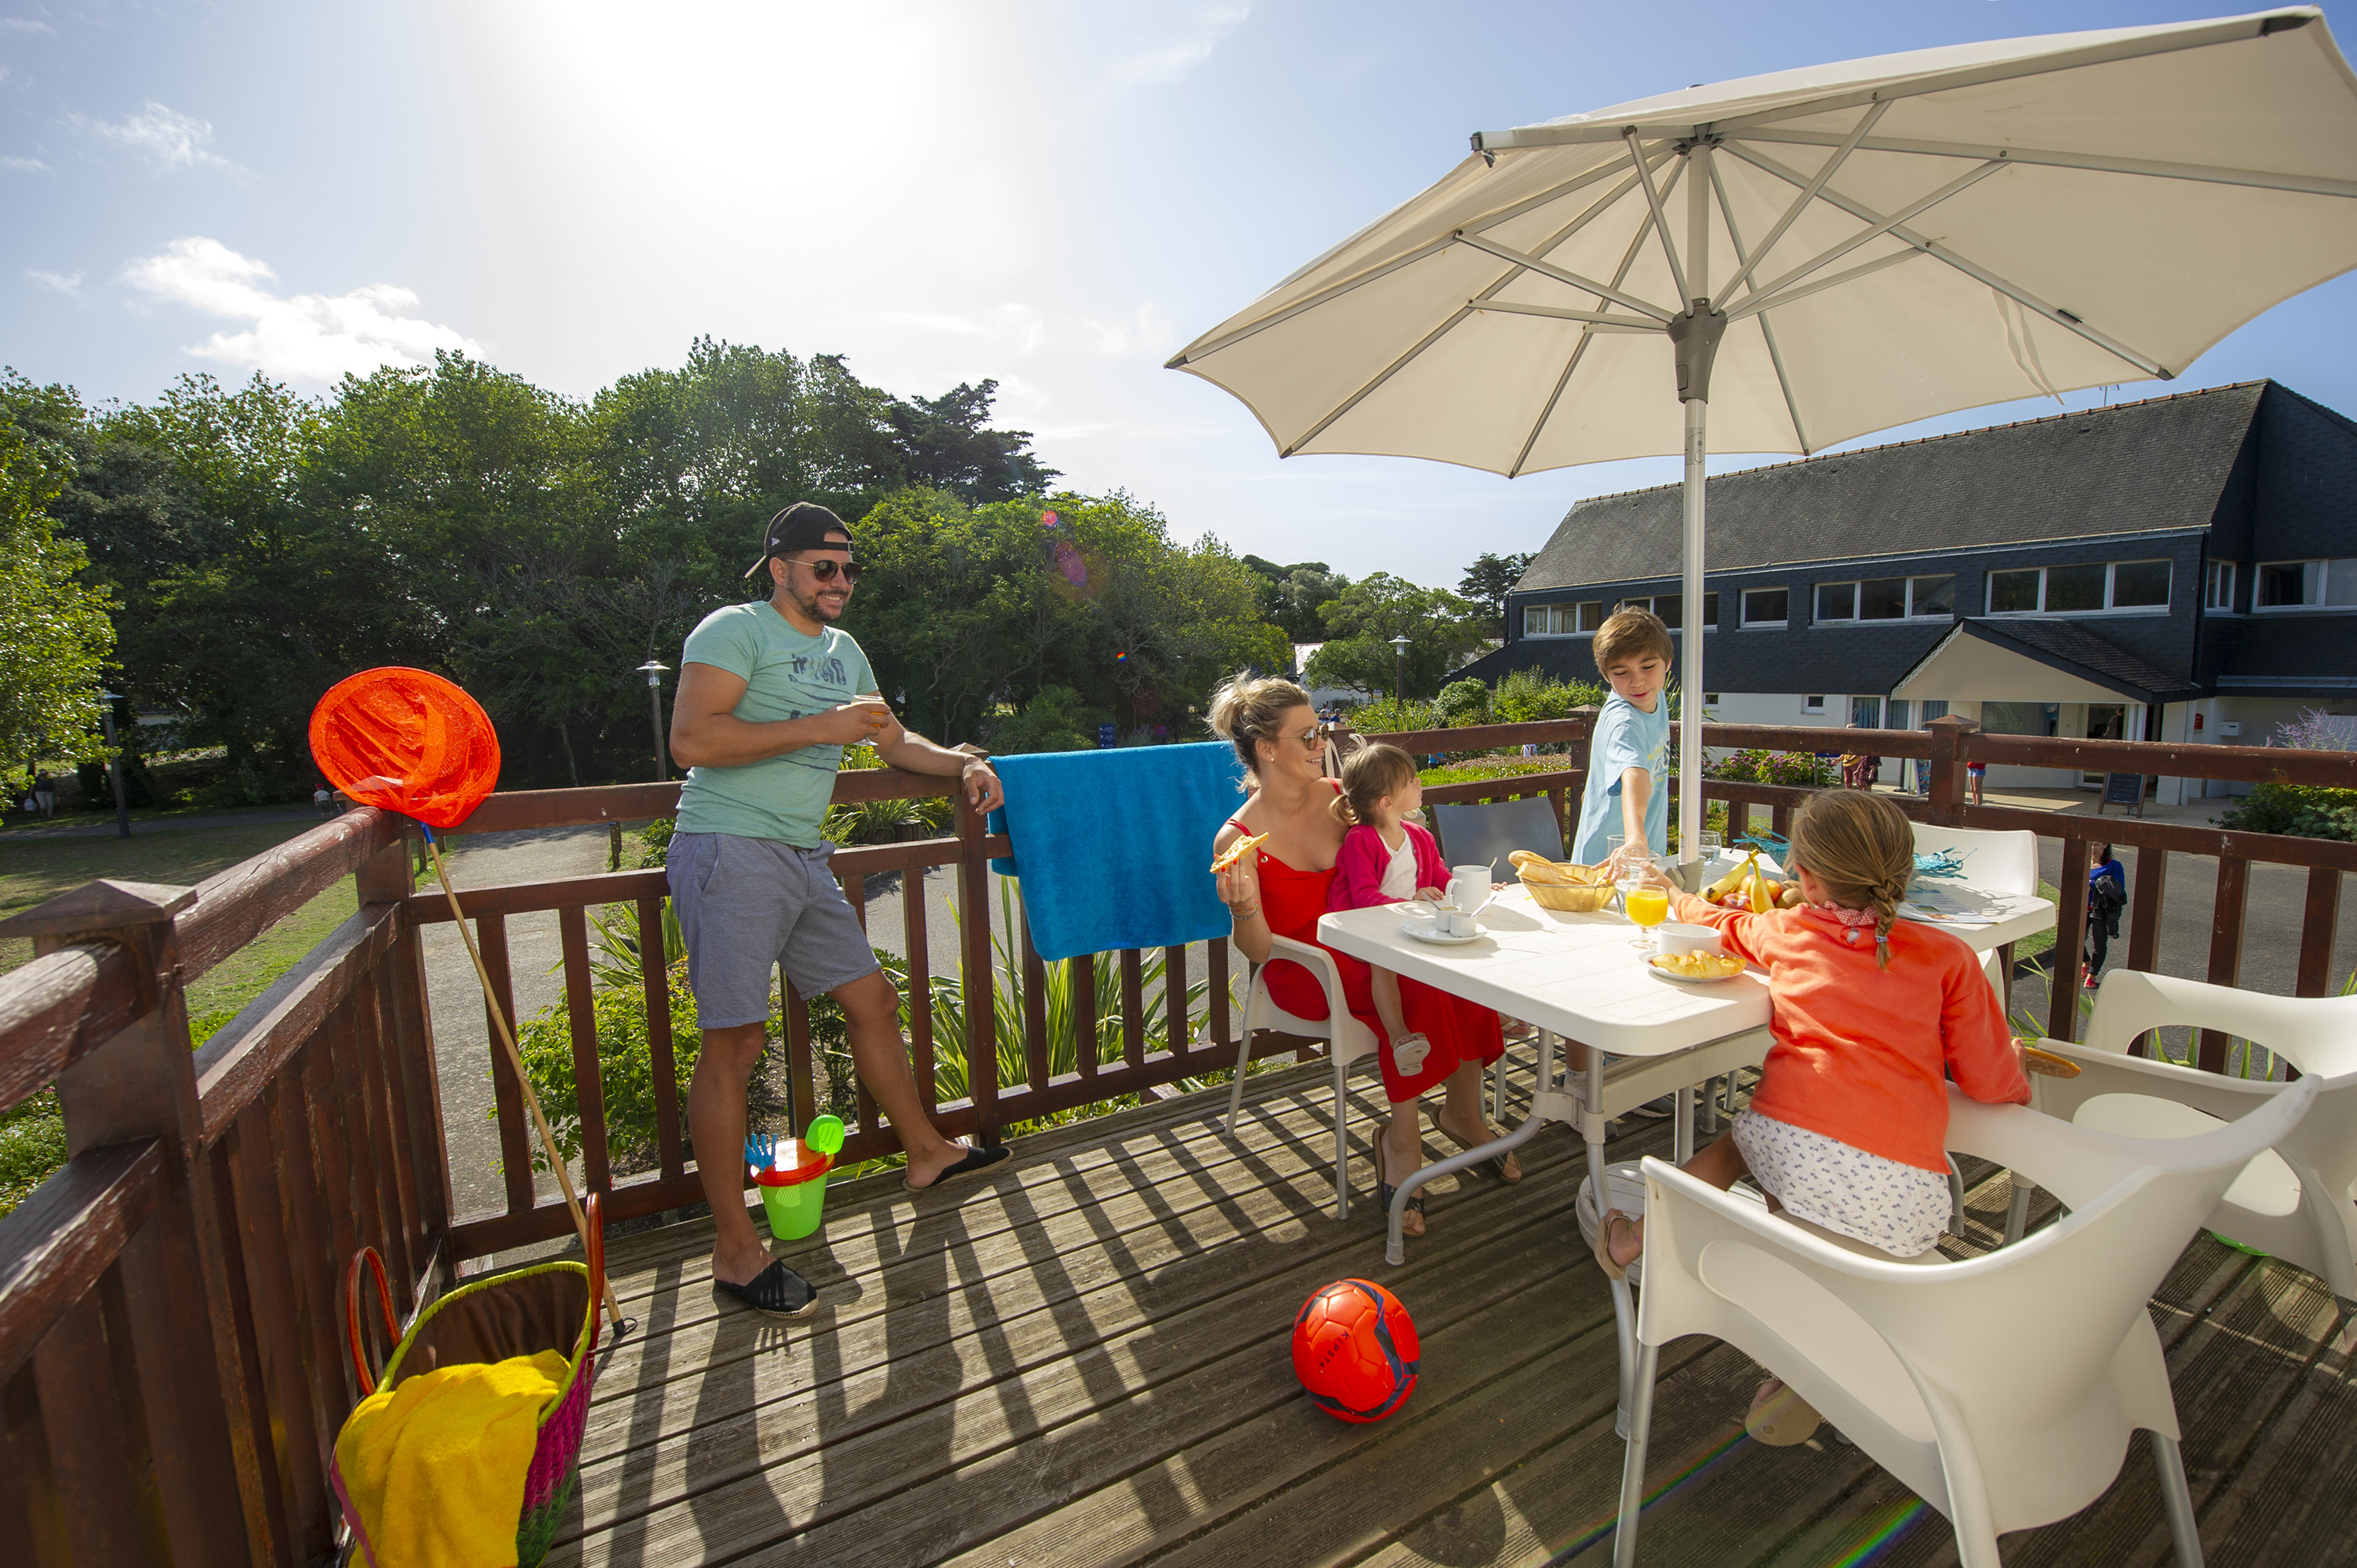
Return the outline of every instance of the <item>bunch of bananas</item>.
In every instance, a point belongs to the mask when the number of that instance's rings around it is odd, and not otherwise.
[[[1702,896],[1708,902],[1749,908],[1753,913],[1765,913],[1776,908],[1797,908],[1803,901],[1798,881],[1781,882],[1767,875],[1760,866],[1756,850],[1736,868],[1704,889]]]

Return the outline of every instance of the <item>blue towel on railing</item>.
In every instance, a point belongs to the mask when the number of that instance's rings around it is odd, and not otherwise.
[[[1006,787],[1006,804],[990,816],[989,830],[1010,835],[1012,858],[991,862],[992,870],[1018,878],[1035,946],[1044,959],[1053,960],[1113,950],[1178,945],[1227,936],[1232,923],[1207,869],[1219,826],[1243,804],[1240,762],[1232,745],[1214,743],[997,757],[992,764]]]

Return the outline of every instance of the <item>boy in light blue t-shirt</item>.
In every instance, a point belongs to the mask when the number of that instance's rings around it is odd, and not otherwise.
[[[1642,842],[1656,855],[1666,854],[1670,722],[1664,693],[1674,647],[1663,621],[1646,609],[1621,608],[1605,620],[1592,640],[1595,661],[1612,691],[1592,733],[1587,772],[1571,856],[1576,863],[1595,865],[1607,860],[1610,836],[1624,836],[1631,845]]]

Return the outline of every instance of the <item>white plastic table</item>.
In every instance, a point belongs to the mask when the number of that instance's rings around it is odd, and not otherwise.
[[[1405,1262],[1401,1222],[1412,1194],[1430,1179],[1477,1165],[1527,1142],[1548,1120],[1568,1123],[1580,1131],[1598,1213],[1610,1205],[1604,1145],[1609,1121],[1666,1093],[1675,1095],[1675,1155],[1680,1164],[1693,1155],[1693,1086],[1764,1059],[1770,1042],[1770,999],[1764,976],[1751,972],[1709,985],[1684,985],[1658,977],[1631,941],[1636,930],[1619,912],[1569,913],[1539,908],[1519,885],[1501,892],[1479,917],[1488,935],[1464,945],[1437,945],[1409,938],[1402,928],[1415,908],[1402,903],[1327,914],[1318,923],[1318,939],[1332,949],[1529,1023],[1539,1031],[1539,1069],[1531,1112],[1518,1127],[1497,1140],[1423,1167],[1398,1187],[1388,1214],[1387,1262]],[[1991,920],[1988,925],[1943,925],[1976,951],[1986,952],[2055,925],[2055,906],[2042,897],[1977,890],[1962,879],[1937,879],[1932,884]],[[1637,1357],[1633,1300],[1625,1281],[1611,1284],[1620,1340],[1623,1408]],[[1577,1085],[1557,1082],[1556,1037],[1585,1043],[1589,1064]]]

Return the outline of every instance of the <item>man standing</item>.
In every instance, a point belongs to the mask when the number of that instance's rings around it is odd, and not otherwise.
[[[689,768],[666,861],[704,1041],[688,1096],[688,1122],[716,1224],[715,1287],[772,1316],[802,1317],[816,1308],[813,1287],[770,1253],[746,1210],[739,1153],[747,1134],[747,1089],[764,1046],[772,972],[780,965],[802,994],[832,993],[845,1014],[856,1070],[908,1151],[907,1186],[920,1191],[1004,1162],[1006,1148],[971,1148],[945,1140],[926,1119],[899,1027],[897,993],[878,970],[866,935],[826,865],[833,849],[819,834],[845,744],[871,743],[887,764],[914,772],[955,777],[976,809],[995,809],[1004,794],[987,763],[906,732],[877,694],[869,666],[855,639],[835,627],[860,573],[848,528],[828,509],[805,501],[780,510],[766,528],[764,553],[745,575],[768,572],[772,596],[716,611],[687,637],[669,739],[673,758]]]

